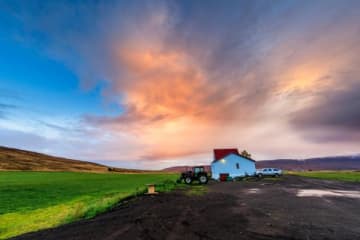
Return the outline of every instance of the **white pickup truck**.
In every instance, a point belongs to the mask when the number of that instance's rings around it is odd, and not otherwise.
[[[260,178],[266,176],[278,177],[282,175],[282,171],[281,169],[273,168],[264,168],[262,169],[257,169],[256,171],[256,175]]]

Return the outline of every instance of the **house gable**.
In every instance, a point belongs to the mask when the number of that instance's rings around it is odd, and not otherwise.
[[[214,163],[220,160],[225,158],[229,155],[232,154],[238,156],[242,158],[250,161],[255,162],[255,160],[246,157],[239,154],[238,149],[234,148],[231,148],[227,149],[214,149],[214,160],[211,162]]]

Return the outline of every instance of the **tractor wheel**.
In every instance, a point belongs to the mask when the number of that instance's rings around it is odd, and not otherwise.
[[[185,180],[186,185],[187,184],[191,184],[192,182],[192,178],[190,177],[186,177]]]
[[[209,181],[208,180],[207,176],[203,175],[199,177],[199,181],[201,184],[205,184]]]

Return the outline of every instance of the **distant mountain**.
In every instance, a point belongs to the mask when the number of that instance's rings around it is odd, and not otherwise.
[[[90,162],[75,160],[52,156],[44,154],[28,151],[0,146],[0,171],[10,170],[19,171],[60,171],[83,172],[116,172],[137,173],[146,172],[148,171],[139,170],[116,168],[110,167],[103,165]]]
[[[151,171],[131,169],[116,168],[90,162],[68,159],[34,152],[0,146],[0,170],[40,171],[62,171],[85,172],[109,172],[132,173],[155,172]],[[335,157],[311,158],[302,160],[290,159],[284,159],[260,161],[256,161],[256,168],[272,167],[279,168],[286,170],[360,170],[360,156],[339,156]],[[180,172],[190,170],[192,166],[176,166],[161,170],[167,172]],[[210,172],[210,165],[205,166],[206,171]]]
[[[171,167],[163,169],[162,171],[166,172],[170,172],[177,173],[191,170],[192,166],[173,166],[175,167]],[[205,165],[204,168],[205,166],[205,171],[210,172],[211,170],[210,165]]]
[[[286,170],[360,170],[360,156],[338,156],[336,157],[310,158],[302,160],[290,159],[264,160],[266,161],[256,161],[256,168],[264,168],[269,167],[280,168]],[[185,171],[191,168],[191,166],[174,166],[176,167],[171,167],[163,169],[163,171],[174,172],[180,172]],[[210,166],[206,165],[205,167],[207,171],[210,171]]]
[[[256,168],[272,167],[276,167],[287,170],[356,170],[360,169],[360,156],[338,156],[336,157],[312,158],[301,160],[288,159],[284,159],[261,161],[256,161]]]

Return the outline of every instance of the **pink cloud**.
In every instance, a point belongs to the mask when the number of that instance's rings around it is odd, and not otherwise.
[[[84,86],[91,88],[100,79],[107,82],[107,88],[103,90],[103,97],[117,103],[124,111],[116,117],[96,116],[86,116],[85,123],[111,136],[102,149],[112,149],[103,156],[107,159],[128,159],[140,161],[147,159],[154,161],[182,158],[190,161],[192,156],[209,152],[215,147],[233,147],[246,148],[260,156],[315,155],[348,152],[358,150],[353,139],[346,145],[340,145],[341,149],[334,150],[335,143],[317,141],[316,145],[307,136],[306,123],[300,130],[292,125],[293,118],[303,119],[299,115],[308,115],[303,122],[313,121],[311,117],[317,106],[332,107],[322,102],[329,93],[334,101],[348,98],[336,97],[339,90],[345,95],[351,92],[352,83],[345,78],[343,72],[350,72],[355,78],[359,76],[357,63],[360,59],[359,36],[359,19],[356,11],[338,3],[332,3],[328,5],[297,3],[289,6],[273,5],[273,11],[264,11],[269,7],[265,2],[263,8],[258,8],[256,4],[226,3],[216,6],[195,4],[189,13],[176,3],[157,2],[140,6],[135,3],[128,6],[99,4],[91,9],[78,5],[82,18],[80,23],[86,25],[86,29],[59,29],[60,20],[73,14],[72,8],[64,7],[46,25],[40,24],[43,18],[35,19],[31,16],[29,21],[48,36],[51,43],[47,50],[54,58],[61,59],[79,75]],[[316,134],[327,137],[328,130]],[[334,138],[342,143],[344,138]],[[335,111],[341,114],[341,107]],[[77,58],[72,55],[80,56],[81,62]],[[121,145],[121,151],[116,148]]]

